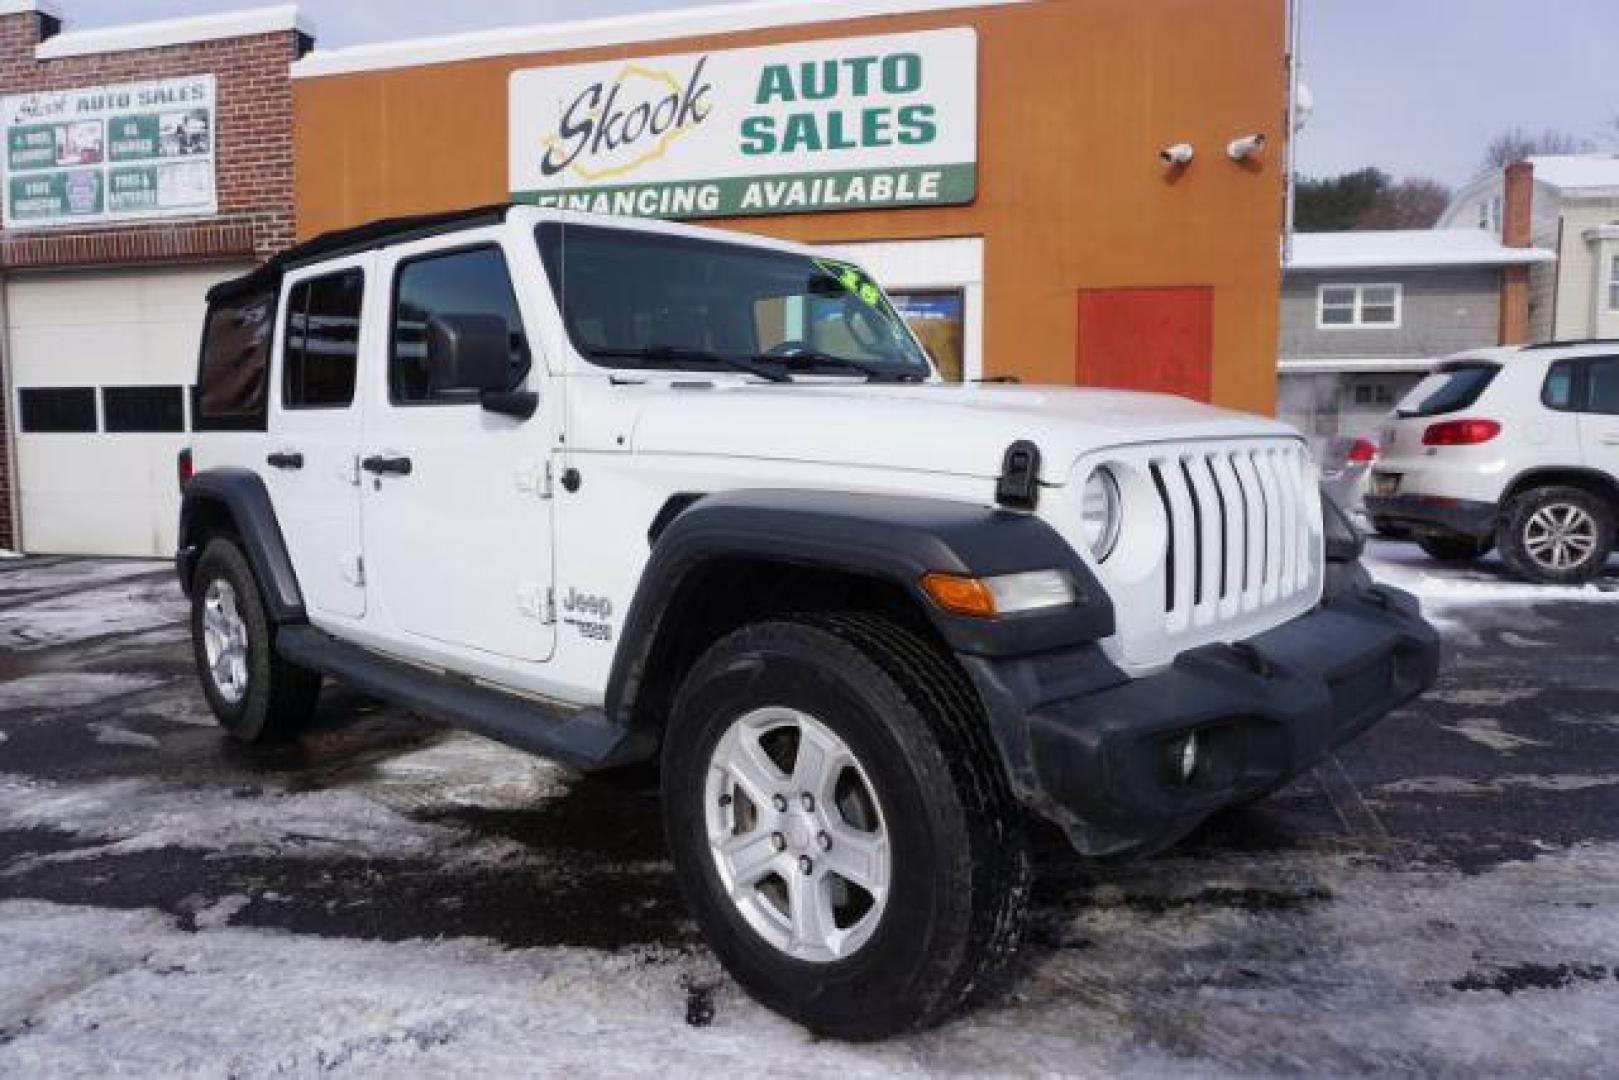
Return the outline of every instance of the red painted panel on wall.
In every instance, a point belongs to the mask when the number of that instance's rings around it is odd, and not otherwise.
[[[1207,401],[1211,395],[1213,343],[1213,290],[1206,286],[1080,290],[1076,380],[1080,385],[1171,393]]]

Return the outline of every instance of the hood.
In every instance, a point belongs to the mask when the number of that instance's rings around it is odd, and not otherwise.
[[[637,454],[708,454],[992,478],[999,475],[1006,448],[1016,440],[1032,440],[1042,451],[1042,483],[1062,484],[1080,455],[1109,446],[1185,440],[1297,435],[1291,428],[1276,421],[1166,395],[1082,388],[936,384],[888,385],[800,381],[792,384],[717,383],[711,388],[673,390],[666,384],[641,388],[647,396],[633,424],[632,449]]]

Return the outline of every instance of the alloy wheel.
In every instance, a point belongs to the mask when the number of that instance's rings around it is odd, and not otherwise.
[[[708,840],[717,873],[738,914],[767,942],[793,959],[825,963],[848,957],[869,941],[881,919],[889,894],[892,865],[889,837],[875,789],[848,744],[825,724],[799,710],[770,706],[735,719],[716,744],[706,774],[705,799]]]
[[[203,598],[203,643],[209,673],[217,691],[229,704],[239,703],[248,691],[248,633],[246,624],[240,613],[235,588],[224,578],[217,578],[209,583]]]
[[[1571,503],[1551,503],[1535,511],[1524,526],[1524,546],[1530,557],[1544,569],[1558,571],[1573,569],[1582,565],[1594,555],[1598,540],[1597,522],[1587,510]]]

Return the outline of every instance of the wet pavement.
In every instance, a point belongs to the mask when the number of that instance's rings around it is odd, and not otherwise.
[[[316,728],[288,748],[237,748],[215,729],[193,679],[183,602],[166,563],[40,559],[0,565],[0,1074],[263,1074],[752,1070],[791,1075],[949,1073],[1473,1073],[1537,1075],[1611,1072],[1619,1006],[1619,578],[1569,598],[1504,582],[1494,566],[1432,574],[1404,548],[1380,544],[1375,554],[1390,577],[1430,594],[1448,649],[1441,686],[1266,803],[1218,818],[1162,857],[1125,865],[1087,865],[1044,842],[1030,940],[1009,993],[941,1030],[868,1048],[822,1043],[756,1007],[720,974],[683,911],[664,851],[653,793],[569,777],[561,768],[327,686]]]

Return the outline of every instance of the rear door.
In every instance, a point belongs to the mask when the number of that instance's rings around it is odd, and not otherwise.
[[[378,275],[388,283],[383,370],[367,377],[367,411],[362,463],[366,575],[371,598],[366,623],[375,643],[400,654],[469,671],[505,672],[504,661],[547,661],[553,649],[551,507],[544,469],[550,445],[548,410],[544,404],[526,420],[483,409],[475,392],[434,390],[426,366],[428,323],[437,316],[498,316],[505,320],[511,344],[511,388],[541,389],[540,367],[513,284],[513,254],[503,247],[499,229],[458,233],[452,246],[439,239],[391,248],[379,255]]]
[[[269,437],[264,461],[257,466],[267,485],[304,595],[312,614],[347,619],[361,618],[367,607],[361,556],[360,490],[357,463],[363,428],[357,389],[360,369],[377,370],[376,320],[362,317],[374,287],[374,253],[289,273],[284,283],[278,317],[276,364],[271,372]]]
[[[1601,470],[1619,479],[1619,357],[1601,357],[1582,362],[1584,388],[1583,403],[1578,415],[1583,458],[1587,467]]]

